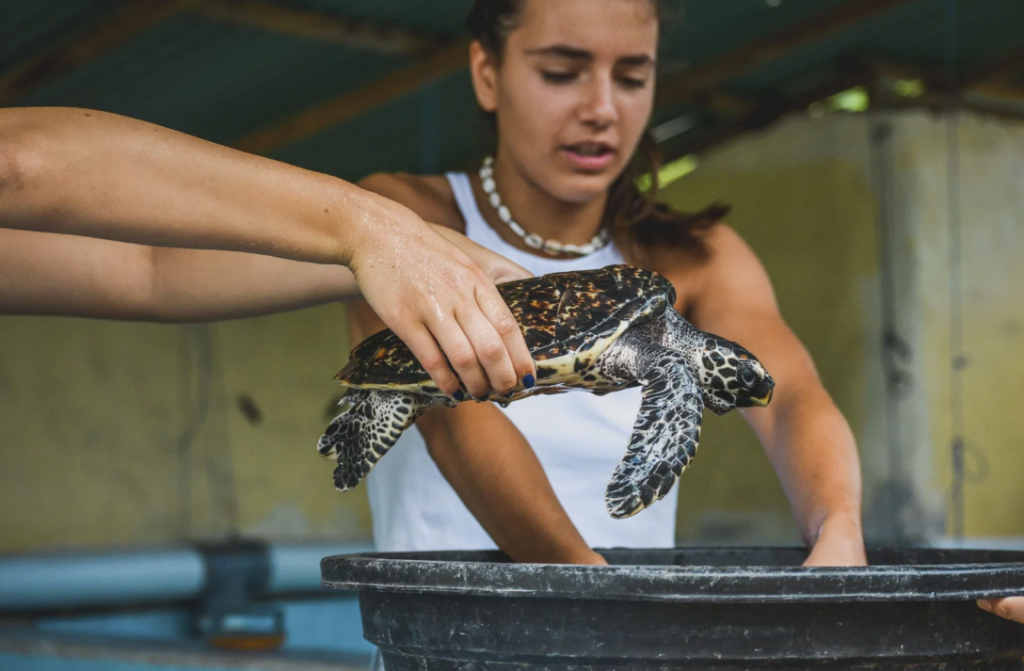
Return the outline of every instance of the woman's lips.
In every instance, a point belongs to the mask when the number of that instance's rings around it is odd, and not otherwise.
[[[572,168],[586,172],[600,172],[609,166],[614,159],[615,153],[610,149],[603,149],[597,153],[589,152],[585,154],[580,152],[580,150],[572,147],[563,147],[562,152]]]

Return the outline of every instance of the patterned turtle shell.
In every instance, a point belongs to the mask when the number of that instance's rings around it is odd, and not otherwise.
[[[595,270],[559,273],[499,285],[498,289],[519,324],[527,345],[536,363],[539,381],[559,375],[561,366],[544,366],[545,362],[574,361],[576,374],[582,372],[589,358],[585,354],[595,346],[602,351],[630,326],[645,322],[659,315],[676,300],[674,289],[669,281],[655,272],[624,265]],[[405,344],[391,330],[383,330],[366,339],[352,351],[349,363],[336,377],[344,386],[362,388],[385,388],[415,390],[430,394],[439,393],[433,382]]]

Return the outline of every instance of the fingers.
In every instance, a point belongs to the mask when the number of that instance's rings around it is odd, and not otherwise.
[[[499,395],[505,395],[514,390],[521,380],[525,386],[532,386],[536,377],[533,361],[517,323],[495,287],[485,282],[477,285],[454,306],[454,319],[434,320],[427,325],[468,392],[474,398],[485,398],[492,390]],[[448,309],[441,314],[452,314]]]
[[[859,536],[836,532],[828,533],[824,526],[817,542],[805,561],[803,566],[816,567],[867,566],[867,560],[862,542]]]
[[[440,390],[447,396],[460,400],[461,391],[458,379],[449,367],[448,362],[431,333],[425,326],[420,325],[406,334],[395,332],[406,344]]]
[[[497,254],[484,250],[495,257],[491,262],[485,266],[481,264],[481,268],[491,277],[495,284],[500,284],[522,279],[527,279],[533,277],[532,273],[520,266]]]
[[[497,253],[490,250],[470,240],[463,235],[446,227],[432,224],[432,228],[444,238],[459,248],[496,284],[534,277],[530,272]]]
[[[357,281],[365,299],[386,324],[404,341],[442,392],[460,401],[460,387],[477,399],[487,398],[492,391],[505,395],[522,381],[524,386],[532,386],[535,378],[534,365],[518,325],[495,287],[495,283],[531,277],[526,270],[449,229],[432,226],[436,236],[428,235],[407,246],[384,246],[382,259],[373,264],[373,254],[364,253],[352,261]],[[394,262],[388,257],[399,247],[409,255]],[[398,266],[405,272],[392,272]]]
[[[475,398],[486,397],[491,387],[488,378],[479,361],[477,352],[464,331],[464,326],[457,321],[458,311],[456,310],[454,319],[450,317],[427,324],[458,377],[469,394]],[[461,400],[456,394],[452,394],[457,400]]]
[[[1024,597],[1011,597],[1009,598],[977,600],[977,605],[982,609],[1004,618],[1022,623],[1024,623]]]
[[[470,341],[486,376],[488,387],[499,395],[504,395],[512,391],[517,386],[518,378],[505,343],[492,324],[481,311],[479,306],[474,303],[467,311],[458,313],[459,322]],[[479,397],[475,392],[474,396]]]
[[[522,380],[525,388],[532,387],[536,377],[535,365],[518,323],[496,289],[487,287],[482,287],[477,290],[476,297],[480,309],[502,341],[515,376],[513,386]]]

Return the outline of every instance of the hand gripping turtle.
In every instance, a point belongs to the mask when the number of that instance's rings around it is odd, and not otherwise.
[[[638,385],[642,386],[642,402],[625,457],[614,472],[606,491],[606,508],[615,519],[632,516],[666,495],[696,454],[704,406],[721,415],[736,407],[767,406],[774,388],[774,381],[755,357],[738,344],[698,330],[676,312],[674,286],[658,273],[620,264],[597,270],[560,273],[499,285],[499,291],[519,323],[537,367],[537,386],[529,390],[518,386],[511,398],[489,398],[504,405],[530,396],[579,389],[601,395]],[[367,338],[353,350],[348,364],[336,377],[347,390],[340,403],[342,413],[333,420],[317,444],[320,454],[339,462],[334,474],[335,486],[343,492],[356,486],[415,420],[431,407],[458,405],[440,392],[401,340],[387,329]]]

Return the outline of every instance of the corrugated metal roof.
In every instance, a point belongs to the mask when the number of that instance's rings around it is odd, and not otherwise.
[[[173,17],[132,36],[123,44],[41,86],[16,104],[83,106],[145,119],[221,143],[230,143],[285,118],[413,64],[415,57],[390,55],[276,33],[189,13]],[[364,115],[272,153],[275,157],[351,179],[379,170],[436,170],[462,165],[480,151],[478,114],[466,74],[447,76],[425,90],[414,91]],[[908,2],[732,78],[726,84],[731,91],[754,97],[775,95],[833,67],[841,57],[853,54],[877,55],[915,65],[941,68],[947,55],[946,11],[952,0],[918,0]],[[699,66],[817,16],[861,0],[667,0],[663,63],[669,71]],[[95,27],[125,4],[111,1],[0,0],[0,76],[33,55]],[[273,0],[277,5],[377,23],[442,38],[459,37],[471,0]],[[1024,35],[1024,0],[961,0],[956,3],[957,46],[963,68],[967,71],[1019,47]],[[678,104],[654,115],[659,122],[690,108]]]

